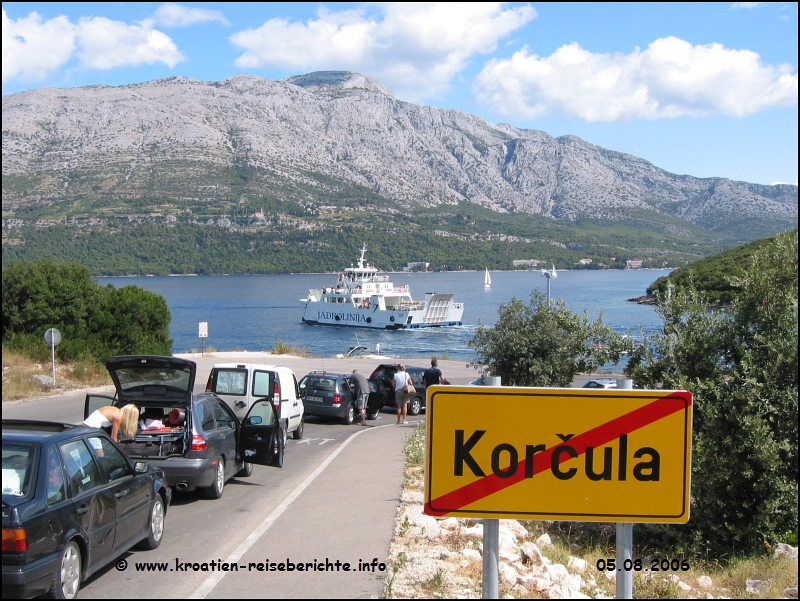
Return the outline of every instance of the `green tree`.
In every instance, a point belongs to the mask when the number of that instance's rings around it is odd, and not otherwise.
[[[594,371],[608,362],[618,362],[623,351],[630,350],[629,344],[602,322],[602,317],[592,322],[586,312],[579,316],[567,309],[562,298],[548,305],[545,295],[538,291],[533,291],[529,305],[517,299],[500,305],[498,321],[491,328],[479,325],[474,338],[467,345],[476,350],[478,357],[471,365],[502,379],[503,384],[513,386],[546,386],[569,387],[576,374]]]
[[[170,354],[172,341],[169,337],[170,312],[162,296],[133,286],[116,289],[112,286],[100,287],[86,268],[76,264],[58,264],[49,259],[35,263],[11,263],[4,267],[2,277],[3,313],[3,345],[41,359],[49,358],[49,350],[42,337],[46,329],[54,326],[62,332],[62,341],[56,349],[59,358],[68,360],[90,357],[97,359],[119,354]]]
[[[719,554],[755,550],[797,531],[798,413],[797,360],[798,342],[798,236],[796,231],[780,235],[753,254],[752,266],[733,282],[742,292],[728,311],[710,311],[699,293],[688,288],[657,308],[664,322],[662,332],[652,337],[632,356],[626,371],[639,385],[647,388],[686,389],[694,393],[692,518],[686,527],[649,527],[673,543],[704,552],[710,550]]]

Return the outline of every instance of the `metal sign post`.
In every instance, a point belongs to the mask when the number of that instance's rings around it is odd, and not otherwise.
[[[51,355],[52,373],[53,387],[56,383],[56,373],[55,362],[54,347],[60,343],[61,339],[61,335],[59,330],[55,328],[50,328],[45,332],[44,337],[45,342],[51,346]]]
[[[204,354],[204,341],[208,336],[208,322],[199,322],[199,336],[201,340],[201,358]]]
[[[632,569],[633,555],[633,523],[617,523],[616,530],[616,564],[619,570],[616,579],[616,598],[621,599],[633,599],[633,573]],[[625,378],[619,378],[617,381],[617,389],[626,390],[633,390],[633,380]]]
[[[499,599],[499,591],[498,582],[499,578],[498,567],[499,545],[499,519],[493,518],[483,518],[483,554],[482,577],[482,599]]]

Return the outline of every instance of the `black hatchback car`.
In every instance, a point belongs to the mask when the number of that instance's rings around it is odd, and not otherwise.
[[[282,467],[285,437],[270,398],[254,402],[244,420],[240,421],[225,401],[212,392],[193,393],[196,370],[195,362],[172,357],[148,356],[119,356],[103,360],[117,389],[114,397],[90,394],[86,396],[84,415],[89,415],[103,405],[123,406],[134,403],[140,410],[139,428],[133,439],[120,440],[119,446],[130,459],[147,461],[163,470],[171,487],[179,491],[203,490],[208,498],[217,499],[222,496],[225,484],[232,476],[245,477],[251,475],[254,463]]]
[[[397,364],[381,364],[373,371],[368,380],[370,384],[370,407],[375,403],[380,403],[380,406],[396,407],[394,389],[394,376],[397,371]],[[411,397],[407,411],[408,415],[416,416],[426,409],[427,396],[423,380],[423,375],[427,368],[406,366],[407,373],[411,376],[416,392]]]
[[[303,377],[299,383],[300,395],[303,401],[305,414],[338,418],[345,424],[349,425],[353,423],[356,415],[355,404],[356,394],[355,382],[350,374],[339,374],[323,372],[312,372]],[[370,420],[376,419],[383,405],[378,398],[370,395],[366,413],[366,418]]]
[[[2,420],[2,589],[4,598],[30,597],[45,594],[57,598],[73,598],[77,595],[81,582],[137,544],[144,549],[155,549],[162,540],[166,510],[172,495],[162,471],[145,462],[132,463],[103,431],[96,428],[38,421]]]

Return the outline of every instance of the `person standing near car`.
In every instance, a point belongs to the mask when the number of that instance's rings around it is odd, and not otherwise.
[[[358,425],[362,426],[366,426],[366,409],[369,397],[369,384],[367,378],[355,368],[352,373],[352,379],[355,385],[356,391],[356,408],[360,413],[361,418]]]
[[[405,370],[404,364],[397,364],[397,371],[394,376],[395,399],[397,410],[397,424],[408,424],[406,419],[408,406],[412,394],[405,389],[409,385],[413,386],[413,382],[411,378]]]
[[[440,384],[444,384],[446,381],[442,373],[438,368],[438,360],[434,357],[431,361],[431,367],[424,372],[423,377],[423,382],[426,388],[433,385]]]

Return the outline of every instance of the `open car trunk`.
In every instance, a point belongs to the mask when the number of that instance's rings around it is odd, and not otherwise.
[[[127,456],[133,459],[141,458],[146,459],[184,455],[190,450],[191,440],[191,412],[185,407],[179,405],[163,406],[163,401],[138,397],[135,404],[140,408],[140,418],[136,435],[133,439],[126,439],[120,434],[119,446]],[[109,396],[88,394],[86,398],[85,411],[86,416],[103,406],[111,405],[120,407],[127,404]]]

